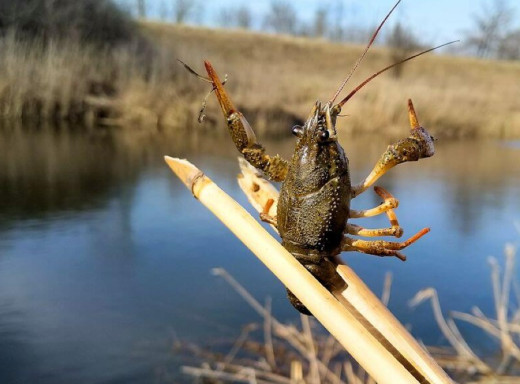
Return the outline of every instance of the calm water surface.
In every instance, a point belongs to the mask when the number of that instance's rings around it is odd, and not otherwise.
[[[269,296],[273,299],[273,312],[281,321],[298,321],[298,315],[286,301],[283,287],[173,176],[161,158],[166,154],[189,158],[241,203],[248,206],[234,179],[237,173],[236,152],[227,138],[174,137],[154,138],[135,132],[129,135],[13,132],[0,135],[0,383],[109,383],[190,382],[177,371],[183,358],[172,353],[172,345],[176,338],[205,345],[215,340],[234,339],[244,324],[260,319],[227,284],[210,274],[212,267],[224,267],[262,301]],[[397,213],[406,236],[428,225],[433,231],[407,250],[408,262],[347,253],[344,257],[375,291],[380,293],[385,272],[391,271],[395,274],[390,308],[427,343],[444,343],[426,304],[412,310],[406,303],[419,289],[432,286],[438,290],[443,310],[468,310],[475,305],[491,315],[493,306],[487,259],[491,254],[501,259],[505,242],[519,242],[515,221],[520,220],[520,148],[517,143],[490,141],[438,142],[436,156],[418,163],[400,165],[379,182],[401,200]],[[385,140],[355,139],[341,138],[350,159],[353,180],[359,181],[366,175],[389,142]],[[493,344],[472,328],[461,326],[465,336],[483,352],[492,351]],[[356,209],[369,208],[380,202],[370,190],[352,203]],[[269,150],[288,156],[295,141],[289,139],[282,142],[266,143]],[[386,226],[384,217],[359,223],[371,227]]]

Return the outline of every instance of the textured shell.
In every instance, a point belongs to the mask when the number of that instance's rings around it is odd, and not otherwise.
[[[306,255],[316,255],[331,256],[339,252],[339,247],[348,218],[351,190],[348,162],[343,150],[336,140],[321,144],[310,144],[300,140],[297,146],[285,180],[282,185],[278,204],[277,215],[278,229],[285,247],[298,258],[304,259]]]

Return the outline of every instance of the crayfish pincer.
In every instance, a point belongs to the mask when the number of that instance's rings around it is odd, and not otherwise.
[[[316,102],[303,126],[294,126],[291,131],[297,138],[296,147],[290,163],[279,156],[269,156],[256,138],[254,132],[245,118],[234,106],[216,72],[207,60],[205,66],[208,76],[205,80],[211,83],[227,123],[232,140],[247,161],[262,172],[269,179],[282,182],[275,216],[270,216],[268,206],[261,215],[261,219],[275,226],[280,234],[283,246],[319,280],[329,290],[340,288],[345,284],[336,271],[336,256],[343,251],[355,251],[380,256],[394,256],[405,261],[405,257],[400,251],[414,242],[430,230],[424,228],[406,241],[400,242],[377,240],[362,240],[348,235],[371,237],[386,236],[401,237],[403,232],[393,210],[399,202],[387,191],[380,187],[374,187],[375,192],[383,199],[383,203],[372,209],[358,211],[350,208],[350,201],[371,186],[387,171],[398,164],[432,156],[434,152],[433,139],[427,131],[420,126],[411,100],[407,101],[411,130],[409,136],[389,146],[365,180],[352,186],[348,160],[337,138],[336,121],[345,103],[367,83],[381,73],[395,66],[439,47],[427,50],[387,67],[368,78],[336,105],[334,101],[373,42],[384,20],[374,34],[365,51],[332,99],[325,103]],[[388,228],[369,229],[350,223],[349,219],[375,216],[385,212],[391,224]],[[290,302],[302,313],[310,314],[306,307],[288,290]]]

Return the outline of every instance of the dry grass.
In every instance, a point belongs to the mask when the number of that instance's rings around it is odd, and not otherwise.
[[[39,125],[69,123],[72,127],[76,125],[97,126],[140,126],[161,128],[161,120],[170,115],[176,116],[169,121],[177,128],[185,126],[189,120],[189,103],[205,90],[197,84],[190,85],[192,94],[187,90],[188,74],[172,63],[175,59],[174,53],[155,46],[146,45],[141,40],[123,44],[111,50],[69,41],[45,43],[39,40],[20,39],[12,33],[0,39],[0,116],[7,120]]]
[[[36,42],[19,41],[14,35],[9,35],[0,41],[1,46],[0,65],[1,70],[0,83],[0,95],[1,99],[0,112],[3,116],[16,119],[21,119],[29,115],[37,115],[43,119],[60,114],[59,110],[72,110],[76,108],[73,104],[81,102],[82,96],[88,93],[87,87],[90,82],[100,81],[101,74],[99,64],[93,59],[96,55],[87,48],[81,48],[75,45],[57,47],[53,43],[46,47]]]
[[[220,73],[229,75],[228,88],[238,107],[244,111],[260,136],[287,134],[292,123],[305,117],[315,99],[328,100],[361,52],[363,47],[325,42],[321,40],[269,35],[251,32],[207,29],[147,22],[140,27],[154,44],[153,54],[144,53],[145,66],[138,48],[126,45],[114,52],[101,52],[76,45],[42,47],[5,38],[0,42],[0,116],[13,118],[38,116],[73,120],[75,113],[81,121],[87,110],[95,110],[98,123],[132,126],[144,126],[164,129],[193,127],[208,86],[189,75],[174,61],[178,57],[203,73],[202,60],[210,59]],[[507,138],[520,137],[520,86],[520,63],[489,61],[429,54],[406,64],[401,78],[397,79],[386,73],[362,90],[343,110],[348,117],[341,119],[340,126],[347,132],[374,132],[393,136],[406,125],[406,100],[410,97],[414,100],[420,118],[436,136],[452,137],[481,136]],[[389,63],[391,54],[386,48],[374,47],[347,89]],[[223,121],[213,99],[209,103],[207,127]],[[92,94],[95,87],[111,89],[111,93]]]
[[[478,307],[473,307],[472,313],[451,312],[449,317],[445,318],[442,313],[436,291],[430,288],[418,292],[411,302],[413,306],[430,299],[434,315],[441,330],[451,346],[450,348],[430,348],[431,353],[444,368],[454,373],[461,382],[498,383],[520,383],[520,361],[520,309],[518,305],[520,294],[518,290],[518,282],[515,275],[516,249],[512,244],[507,244],[504,251],[505,261],[502,274],[497,259],[491,257],[489,260],[491,268],[491,278],[495,308],[494,316],[485,315]],[[464,339],[456,325],[454,318],[473,325],[496,340],[500,349],[500,357],[496,356],[485,360],[480,358],[476,354]]]
[[[185,366],[181,368],[184,373],[195,377],[207,379],[212,383],[232,382],[286,384],[310,384],[325,383],[375,384],[362,368],[347,358],[343,347],[331,335],[326,335],[312,318],[301,315],[301,328],[291,324],[283,324],[271,314],[269,300],[263,306],[246,291],[234,278],[221,268],[213,269],[214,274],[226,280],[263,319],[263,324],[249,324],[243,327],[242,331],[231,347],[228,353],[223,355],[202,349],[192,344],[187,344],[177,340],[176,346],[179,352],[183,353],[188,351],[205,361],[199,366]],[[255,333],[262,332],[263,341],[257,341],[259,337],[254,337]]]
[[[406,101],[410,96],[416,104],[420,119],[428,124],[435,136],[467,136],[520,137],[520,88],[517,83],[520,76],[520,63],[477,60],[470,58],[441,56],[429,54],[406,64],[401,79],[395,79],[389,74],[385,74],[370,84],[351,101],[343,111],[350,116],[341,121],[341,126],[346,130],[354,132],[365,132],[392,133],[406,125]],[[202,70],[202,59],[210,59],[218,71],[229,74],[228,87],[232,96],[241,107],[256,110],[271,110],[278,107],[302,117],[306,116],[316,98],[328,101],[364,47],[330,43],[318,40],[235,31],[201,29],[155,24],[148,24],[147,29],[154,38],[171,41],[171,47],[175,46],[179,55],[197,59],[189,63]],[[390,53],[386,48],[376,47],[369,54],[359,69],[350,87],[390,63]],[[289,130],[289,126],[276,128]]]
[[[311,318],[301,316],[301,329],[294,325],[280,323],[271,313],[269,300],[264,306],[253,298],[235,279],[222,269],[215,269],[214,274],[225,279],[263,319],[263,324],[250,324],[245,326],[227,354],[220,354],[177,340],[178,352],[189,352],[203,361],[200,366],[183,366],[184,373],[212,383],[234,382],[283,384],[304,383],[312,384],[325,383],[367,384],[374,382],[361,367],[352,362],[339,343],[331,336],[324,333]],[[427,347],[441,366],[459,383],[475,383],[515,384],[520,383],[519,371],[520,363],[520,310],[517,303],[520,299],[514,272],[516,249],[511,245],[506,245],[504,272],[500,273],[497,260],[491,257],[491,277],[496,311],[495,318],[489,317],[475,307],[471,314],[454,312],[447,319],[442,313],[436,291],[432,288],[422,290],[411,300],[411,305],[415,306],[427,300],[431,302],[434,316],[450,347]],[[485,359],[479,357],[465,340],[456,325],[454,319],[468,322],[496,339],[500,347],[500,358],[493,357]],[[390,294],[391,275],[387,275],[384,287],[383,297],[386,305]],[[255,332],[261,332],[264,338],[255,336]]]

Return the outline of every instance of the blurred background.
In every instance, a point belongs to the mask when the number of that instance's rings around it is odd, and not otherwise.
[[[180,372],[181,364],[200,363],[201,349],[227,353],[245,325],[262,320],[224,281],[210,274],[214,267],[224,267],[263,304],[270,297],[273,316],[285,323],[299,323],[299,315],[286,300],[284,288],[173,176],[162,160],[164,155],[188,158],[253,213],[236,182],[238,157],[213,94],[209,96],[202,124],[197,121],[210,86],[189,73],[177,59],[203,74],[203,60],[210,60],[222,77],[227,74],[226,88],[269,152],[289,158],[295,144],[290,127],[303,121],[316,99],[328,100],[361,54],[372,33],[392,6],[393,2],[342,0],[331,1],[153,0],[0,0],[0,383],[190,383],[195,379]],[[352,180],[358,182],[368,174],[387,145],[408,135],[406,101],[412,97],[421,123],[437,138],[435,157],[396,167],[378,182],[401,201],[396,212],[407,236],[427,226],[433,231],[407,250],[408,262],[351,253],[343,257],[378,295],[382,291],[385,273],[392,272],[393,282],[389,307],[427,346],[451,347],[426,304],[411,308],[408,303],[421,288],[435,287],[445,316],[455,311],[501,320],[510,330],[511,350],[504,352],[505,342],[468,322],[456,320],[462,336],[478,356],[504,376],[518,373],[516,348],[520,300],[514,256],[520,233],[520,8],[516,1],[406,1],[398,6],[344,92],[344,96],[371,74],[418,51],[453,40],[461,41],[397,67],[375,79],[345,105],[337,130],[350,161]],[[351,203],[358,210],[379,205],[379,198],[369,190]],[[385,217],[356,222],[367,227],[386,227]],[[464,378],[474,380],[481,372],[467,367]],[[496,309],[499,295],[503,310]]]

